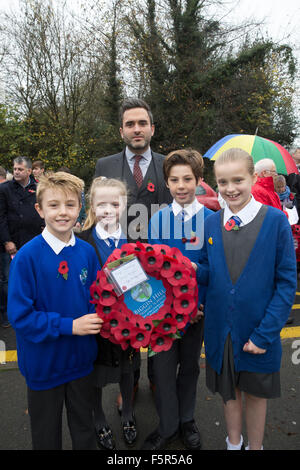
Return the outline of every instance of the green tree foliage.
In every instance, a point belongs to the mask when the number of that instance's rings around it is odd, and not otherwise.
[[[67,0],[55,3],[49,0],[21,0],[21,14],[7,17],[0,31],[3,45],[0,51],[2,69],[6,75],[7,103],[0,107],[0,163],[8,165],[12,157],[23,153],[34,159],[42,159],[50,170],[65,165],[89,182],[93,175],[96,158],[119,151],[123,144],[119,134],[118,111],[120,103],[125,96],[140,96],[150,103],[155,118],[156,130],[153,140],[153,148],[163,154],[177,148],[194,147],[203,153],[220,138],[231,133],[257,133],[287,146],[292,143],[296,135],[297,124],[292,104],[296,71],[295,62],[291,48],[285,45],[277,46],[273,41],[246,35],[247,27],[228,28],[211,16],[211,0],[115,0],[108,2],[101,0],[85,0],[79,13],[70,14]],[[206,178],[211,179],[211,165],[207,164]]]

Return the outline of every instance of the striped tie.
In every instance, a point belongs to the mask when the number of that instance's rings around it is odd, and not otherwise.
[[[139,163],[142,157],[141,155],[135,155],[135,160],[133,170],[133,175],[135,180],[138,187],[139,188],[141,187],[143,180],[143,176]]]
[[[111,237],[108,237],[107,240],[109,244],[110,248],[113,248],[114,250],[115,246],[115,239]]]

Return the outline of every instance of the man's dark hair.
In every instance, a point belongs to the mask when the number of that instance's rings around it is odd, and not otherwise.
[[[123,124],[123,116],[125,111],[135,108],[142,108],[146,110],[148,114],[150,121],[151,126],[153,123],[153,116],[150,107],[144,100],[137,98],[130,98],[125,100],[122,104],[120,108],[119,115],[120,125],[122,128]]]
[[[32,167],[32,160],[25,156],[20,156],[15,158],[14,157],[13,163],[20,164],[25,164],[28,169],[31,169]]]

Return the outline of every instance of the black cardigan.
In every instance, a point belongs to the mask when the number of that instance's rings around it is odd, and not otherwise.
[[[118,367],[120,363],[122,356],[128,357],[132,357],[138,352],[130,346],[124,352],[120,346],[115,344],[111,342],[107,339],[103,338],[99,335],[96,335],[96,338],[98,346],[98,354],[96,359],[95,364],[108,366],[113,367]],[[87,242],[93,246],[95,250],[99,260],[102,269],[102,261],[93,236],[92,231],[94,227],[88,229],[76,234],[78,237]]]

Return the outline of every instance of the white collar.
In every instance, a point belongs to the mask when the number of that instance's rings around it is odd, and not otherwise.
[[[203,205],[195,198],[193,202],[190,204],[183,207],[179,204],[177,202],[174,198],[172,204],[172,209],[175,216],[176,216],[184,210],[185,212],[185,221],[188,220],[196,214],[201,208],[202,210]]]
[[[74,246],[76,242],[76,240],[73,231],[72,232],[70,240],[66,243],[62,241],[49,232],[49,230],[45,227],[42,233],[42,235],[45,240],[55,253],[56,254],[58,255],[63,249],[64,248],[68,246]]]
[[[241,220],[241,226],[246,225],[252,221],[256,216],[262,205],[260,202],[256,201],[252,195],[251,194],[251,198],[249,202],[242,210],[235,214],[231,211],[227,204],[225,205],[224,214],[224,218],[223,220],[224,226],[228,220],[233,216],[238,216]]]
[[[148,149],[140,155],[144,158],[144,159],[150,161],[152,159],[152,155],[150,147],[148,147]],[[130,160],[137,154],[133,152],[127,147],[126,148],[126,155],[129,160]]]
[[[99,222],[98,222],[95,227],[97,235],[98,235],[100,239],[106,240],[109,238],[114,238],[115,240],[119,240],[121,236],[122,232],[120,224],[119,224],[118,228],[115,232],[111,233],[108,233]]]

